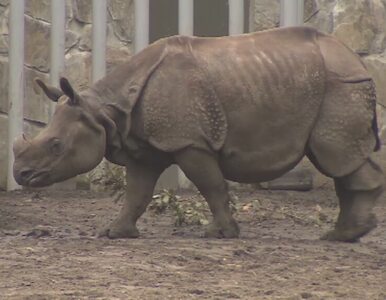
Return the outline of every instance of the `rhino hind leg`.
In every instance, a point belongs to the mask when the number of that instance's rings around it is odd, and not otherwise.
[[[176,154],[176,161],[185,174],[196,186],[207,202],[212,213],[213,217],[213,221],[207,228],[204,236],[211,238],[235,238],[239,236],[239,227],[231,214],[229,205],[230,199],[228,192],[228,187],[215,157],[207,152],[194,149],[186,149]]]
[[[377,219],[372,211],[376,200],[382,193],[384,189],[384,178],[381,169],[369,158],[362,166],[350,174],[339,178],[334,178],[336,193],[339,199],[340,212],[334,229],[322,236],[321,239],[333,241],[352,242],[358,241],[360,237],[365,235],[377,226]]]

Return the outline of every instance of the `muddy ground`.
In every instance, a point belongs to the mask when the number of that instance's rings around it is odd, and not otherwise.
[[[325,185],[309,192],[269,191],[251,191],[235,192],[238,197],[236,217],[241,227],[241,239],[229,240],[205,239],[200,237],[203,231],[202,225],[175,225],[175,216],[172,210],[159,214],[149,210],[139,222],[141,237],[133,240],[112,240],[97,238],[96,233],[113,218],[119,209],[120,203],[115,203],[108,194],[94,194],[87,192],[26,191],[10,193],[0,192],[0,299],[386,299],[386,204],[379,203],[376,210],[379,220],[379,227],[359,243],[346,244],[321,241],[317,238],[330,227],[337,213],[336,199],[331,186]],[[179,203],[190,204],[201,200],[196,193],[180,193]]]

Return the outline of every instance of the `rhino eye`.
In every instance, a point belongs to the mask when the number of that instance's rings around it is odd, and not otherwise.
[[[50,145],[50,150],[52,154],[56,155],[60,155],[63,151],[63,146],[59,139],[54,138],[56,139],[51,140]]]

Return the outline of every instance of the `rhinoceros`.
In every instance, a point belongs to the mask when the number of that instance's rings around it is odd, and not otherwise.
[[[47,85],[41,80],[35,81],[49,98],[57,103],[52,122],[32,140],[22,136],[14,144],[14,176],[19,185],[35,187],[46,186],[94,169],[105,156],[110,162],[127,167],[127,195],[117,219],[104,229],[102,235],[111,238],[134,238],[140,235],[135,225],[151,200],[155,184],[161,173],[170,165],[177,164],[196,186],[208,203],[214,219],[205,232],[206,237],[238,238],[239,228],[230,211],[226,180],[246,183],[266,181],[279,177],[294,167],[306,155],[320,172],[333,178],[340,207],[340,211],[334,228],[321,237],[326,240],[352,242],[356,241],[375,227],[377,223],[373,210],[374,203],[383,191],[384,179],[381,169],[370,157],[380,147],[375,109],[376,97],[374,82],[358,56],[332,36],[304,27],[293,27],[228,37],[209,38],[174,36],[159,40],[132,57],[105,77],[83,91],[77,93],[66,78],[60,79],[60,89]]]

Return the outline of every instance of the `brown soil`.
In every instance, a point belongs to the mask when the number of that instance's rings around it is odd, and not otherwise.
[[[196,225],[175,226],[173,213],[169,211],[159,215],[148,211],[139,222],[141,238],[130,240],[112,240],[97,238],[95,233],[109,222],[119,210],[119,203],[114,203],[109,195],[84,192],[27,191],[10,193],[0,192],[0,299],[386,299],[386,206],[381,201],[376,210],[380,226],[359,243],[347,244],[321,241],[317,238],[330,227],[337,212],[335,195],[331,188],[325,186],[309,192],[267,191],[237,192],[239,209],[236,216],[241,228],[241,239],[227,240],[205,239],[200,237],[203,231],[202,226]],[[197,194],[184,193],[179,201],[201,201]]]

